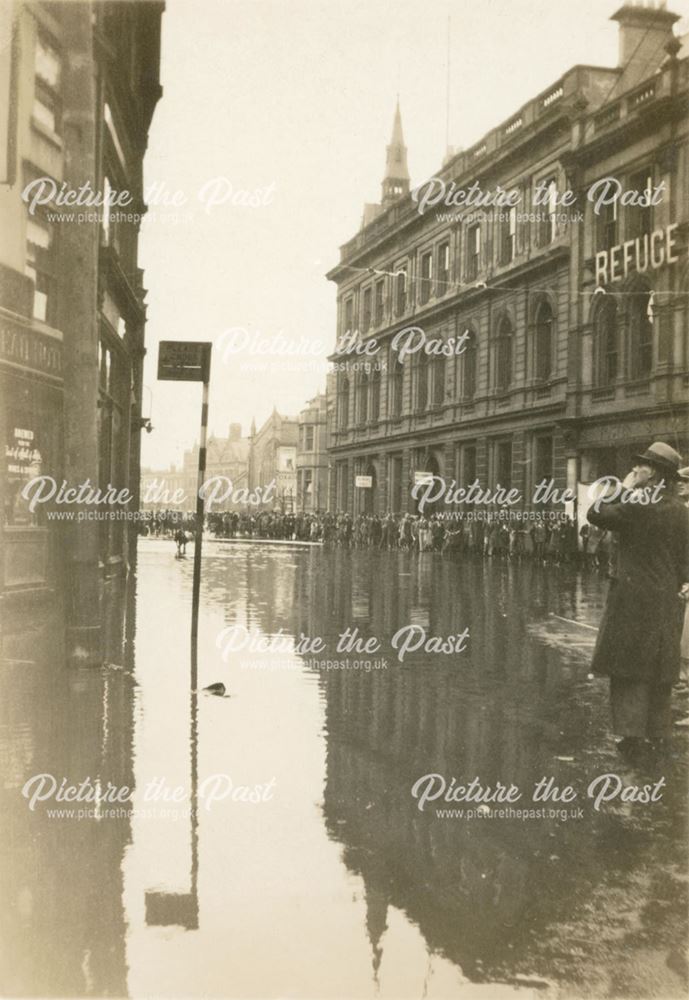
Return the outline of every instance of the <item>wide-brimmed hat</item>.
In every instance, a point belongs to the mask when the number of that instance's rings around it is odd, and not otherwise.
[[[658,468],[664,471],[669,471],[678,476],[680,466],[682,459],[678,452],[664,442],[655,442],[643,453],[635,454],[633,458],[642,462]]]

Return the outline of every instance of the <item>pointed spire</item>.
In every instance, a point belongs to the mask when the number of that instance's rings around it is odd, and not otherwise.
[[[382,204],[384,208],[400,197],[409,193],[409,184],[410,180],[407,162],[407,149],[404,140],[401,115],[398,96],[393,124],[391,141],[386,150],[386,165],[384,178],[382,184]]]

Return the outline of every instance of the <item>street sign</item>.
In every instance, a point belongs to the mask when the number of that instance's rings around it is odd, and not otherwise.
[[[210,368],[211,342],[179,341],[161,341],[159,345],[158,370],[158,380],[208,381]]]
[[[355,476],[355,486],[359,488],[372,488],[373,483],[372,476],[360,475]]]

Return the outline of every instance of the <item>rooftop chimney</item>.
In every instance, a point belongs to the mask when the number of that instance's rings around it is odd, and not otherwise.
[[[665,46],[672,36],[672,26],[680,17],[666,9],[665,0],[649,0],[649,3],[625,3],[611,18],[619,23],[619,57],[618,64],[624,74],[624,90],[632,87],[654,73],[665,59]]]

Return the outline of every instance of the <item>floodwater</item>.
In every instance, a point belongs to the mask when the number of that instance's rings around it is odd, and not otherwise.
[[[7,996],[254,997],[312,998],[677,996],[686,994],[686,731],[678,728],[670,757],[635,770],[618,760],[608,726],[606,681],[586,677],[606,584],[594,571],[583,575],[566,568],[460,562],[433,554],[327,551],[315,548],[208,542],[204,554],[197,688],[222,681],[226,696],[191,692],[189,629],[192,558],[175,560],[172,543],[142,541],[135,595],[131,595],[124,652],[102,670],[65,668],[58,618],[47,608],[3,629],[0,680],[0,993]],[[544,817],[440,816],[443,800],[420,806],[411,787],[431,773],[466,784],[477,776],[482,786],[518,785],[523,797],[512,809],[548,811]],[[613,799],[596,810],[586,790],[597,776],[613,772],[628,786],[664,782],[659,801],[649,804]],[[100,788],[98,802],[31,801],[21,793],[33,775]],[[466,635],[461,652],[401,651],[399,629],[412,625],[414,639]],[[533,786],[544,777],[577,793],[572,804],[531,802]],[[125,805],[106,801],[109,786],[134,790]],[[336,648],[345,629],[370,652]]]

